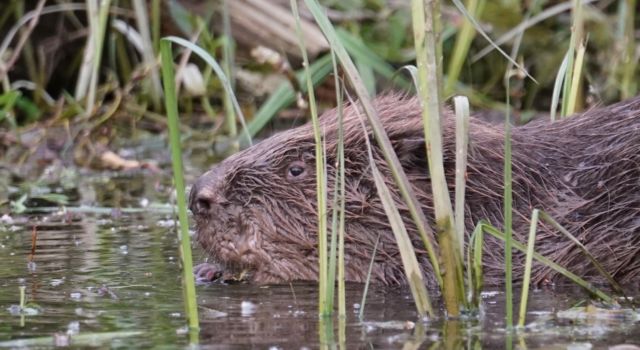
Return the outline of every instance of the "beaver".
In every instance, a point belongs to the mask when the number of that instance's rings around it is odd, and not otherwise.
[[[525,243],[533,208],[544,210],[577,238],[620,283],[630,282],[640,275],[640,96],[605,108],[598,108],[555,122],[540,120],[512,128],[513,216],[514,239]],[[215,263],[194,268],[197,278],[215,278],[226,272],[248,271],[247,279],[259,283],[279,283],[297,280],[318,280],[316,184],[313,128],[308,124],[275,135],[222,161],[200,177],[190,191],[190,208],[195,217],[196,239]],[[346,173],[345,214],[346,220],[345,249],[346,281],[365,282],[374,247],[379,240],[372,270],[372,280],[386,284],[404,283],[405,279],[400,256],[372,176],[360,109],[352,103],[343,108]],[[503,221],[504,127],[472,117],[470,122],[465,210],[466,233],[470,233],[481,219],[501,229]],[[432,198],[419,99],[405,95],[387,94],[373,100],[378,114],[427,219],[433,228]],[[535,250],[593,282],[604,281],[577,246],[547,224],[538,227]],[[434,286],[435,278],[423,245],[370,129],[365,134],[371,141],[376,165],[386,179],[403,218],[429,285]],[[333,189],[338,138],[337,111],[332,109],[321,116],[320,123],[326,145],[329,203]],[[483,264],[486,284],[504,284],[503,242],[485,235]],[[444,111],[442,120],[445,175],[453,199],[455,171],[455,122],[451,112]],[[534,263],[532,278],[537,283],[554,283],[562,277],[548,267]],[[523,273],[524,255],[514,250],[514,279],[520,279]]]

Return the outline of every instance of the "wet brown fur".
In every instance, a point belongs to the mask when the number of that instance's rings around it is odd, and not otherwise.
[[[513,227],[516,240],[525,242],[532,209],[538,208],[546,211],[580,240],[611,274],[622,283],[631,282],[640,275],[640,97],[604,108],[594,109],[558,122],[537,121],[512,129],[513,207]],[[276,135],[227,159],[201,176],[191,192],[191,207],[196,219],[197,239],[214,261],[233,271],[248,268],[254,281],[260,283],[275,283],[296,280],[317,280],[317,228],[314,144],[311,125],[308,124]],[[373,247],[379,235],[380,240],[373,270],[373,279],[386,284],[404,283],[404,275],[399,254],[371,175],[362,127],[356,108],[352,105],[345,107],[346,207],[346,280],[365,281]],[[472,117],[470,129],[465,218],[467,232],[471,232],[478,221],[484,219],[499,227],[503,221],[503,126],[494,126]],[[375,99],[376,108],[427,218],[432,218],[432,202],[419,104],[415,98],[391,94]],[[538,231],[535,250],[579,275],[599,281],[596,271],[574,244],[548,226],[541,226]],[[484,262],[487,284],[501,284],[504,279],[502,242],[486,236]],[[328,111],[320,120],[326,137],[330,194],[332,193],[337,135],[336,111]],[[446,175],[453,195],[455,138],[453,118],[446,113],[443,124]],[[409,214],[395,190],[394,195],[412,237],[430,284],[434,283],[430,265]],[[535,282],[555,281],[558,275],[542,265],[535,265],[533,275]],[[388,168],[374,140],[374,158],[390,186],[395,187]],[[514,279],[520,279],[523,268],[523,254],[514,253]],[[305,168],[302,175],[293,178],[288,172],[292,165]]]

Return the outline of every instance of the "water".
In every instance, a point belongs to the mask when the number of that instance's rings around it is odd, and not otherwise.
[[[35,213],[7,218],[0,226],[0,348],[53,348],[55,343],[78,348],[187,348],[189,341],[185,333],[177,236],[173,229],[172,215],[150,208],[140,213],[107,210],[97,213]],[[407,288],[372,288],[366,302],[364,323],[357,320],[363,285],[349,284],[347,292],[348,318],[344,323],[319,320],[317,316],[317,294],[315,284],[296,283],[291,285],[257,286],[244,284],[228,285],[200,285],[197,289],[201,320],[200,345],[205,349],[261,348],[288,349],[317,348],[323,345],[341,345],[345,348],[443,348],[479,347],[490,349],[503,348],[512,340],[514,347],[570,349],[604,348],[621,344],[640,344],[640,317],[633,311],[613,319],[577,321],[558,318],[557,312],[568,308],[585,299],[585,295],[574,287],[537,290],[531,296],[527,330],[510,340],[505,337],[503,318],[504,295],[500,292],[486,292],[483,299],[484,315],[480,321],[474,320],[445,323],[441,320],[419,322]],[[123,177],[81,176],[76,189],[68,193],[74,204],[107,207],[149,207],[169,201],[167,178],[145,174],[131,174]],[[25,286],[29,315],[16,313],[15,307],[19,302],[19,286]],[[34,224],[38,233],[33,266],[28,265]],[[196,250],[195,260],[203,259],[202,253]]]

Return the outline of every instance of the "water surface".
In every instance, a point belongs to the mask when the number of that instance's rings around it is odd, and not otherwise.
[[[108,207],[91,212],[43,212],[5,217],[0,227],[0,348],[52,348],[55,342],[74,347],[149,348],[153,347],[188,348],[188,337],[185,333],[177,236],[174,229],[173,215],[160,207],[171,197],[167,179],[146,174],[130,174],[118,177],[90,176],[80,177],[77,189],[68,193],[74,206]],[[286,349],[318,348],[322,345],[341,345],[345,348],[387,349],[400,348],[504,348],[508,343],[533,349],[577,349],[604,348],[620,344],[640,344],[640,321],[637,313],[628,313],[612,319],[579,321],[558,318],[557,313],[585,300],[586,296],[575,287],[548,288],[532,292],[528,317],[528,329],[510,340],[505,338],[503,314],[504,295],[499,291],[486,291],[483,301],[483,317],[476,319],[445,323],[441,320],[419,321],[407,288],[371,288],[365,307],[364,322],[358,321],[363,285],[350,283],[347,292],[348,318],[344,322],[318,320],[316,284],[297,283],[289,285],[257,286],[244,284],[226,285],[215,284],[198,286],[197,292],[201,319],[200,346],[205,349],[261,348]],[[20,285],[25,287],[30,315],[16,313]],[[37,246],[32,264],[28,264],[34,227],[37,232]],[[128,209],[111,211],[110,207],[141,209],[133,214]],[[203,259],[202,252],[196,251],[195,260]]]

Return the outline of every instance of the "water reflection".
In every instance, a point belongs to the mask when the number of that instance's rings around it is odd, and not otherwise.
[[[37,347],[54,347],[54,334],[70,336],[71,344],[83,344],[81,336],[94,333],[105,335],[96,344],[127,348],[145,348],[165,346],[172,348],[188,347],[188,335],[185,334],[177,239],[170,222],[172,215],[149,212],[133,214],[127,213],[97,215],[64,213],[56,214],[47,213],[16,218],[13,224],[0,224],[0,346],[16,348],[21,346],[4,341],[50,337]],[[558,318],[556,312],[569,308],[587,296],[574,287],[533,291],[530,297],[526,331],[516,333],[513,339],[508,338],[503,328],[504,296],[500,291],[483,293],[483,318],[450,322],[439,320],[418,321],[409,291],[396,288],[370,288],[362,323],[357,318],[363,285],[347,284],[347,319],[319,319],[317,315],[317,296],[315,284],[296,283],[289,285],[265,286],[239,285],[201,285],[197,290],[201,318],[200,347],[204,349],[259,348],[423,349],[428,348],[456,349],[461,348],[564,348],[573,343],[587,343],[596,348],[625,343],[638,343],[640,336],[640,318],[636,312],[624,320],[588,321],[581,322]],[[108,187],[112,191],[123,191],[109,196],[99,193],[103,182],[81,185],[92,191],[78,191],[79,202],[103,205],[98,198],[137,206],[141,197],[157,202],[167,194],[156,194],[158,186],[134,185],[135,197],[126,193],[127,186],[120,184]],[[40,311],[34,315],[14,315],[8,310],[19,302],[19,286],[26,287],[27,300]],[[31,232],[35,224],[38,231],[35,270],[28,270],[27,260],[31,247]],[[203,256],[196,252],[196,261]],[[638,295],[637,287],[631,294]]]

